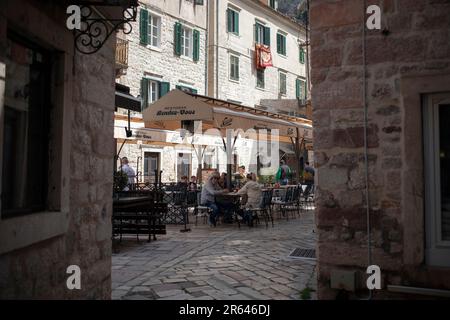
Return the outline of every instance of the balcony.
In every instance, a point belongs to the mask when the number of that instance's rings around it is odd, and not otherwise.
[[[119,77],[125,74],[128,67],[128,40],[120,39],[122,38],[117,38],[116,47],[115,66],[116,64],[116,77]]]

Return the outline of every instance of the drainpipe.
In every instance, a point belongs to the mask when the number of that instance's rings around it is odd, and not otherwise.
[[[367,259],[368,266],[372,265],[372,253],[370,211],[369,179],[368,168],[369,170],[368,157],[368,117],[367,98],[366,85],[367,87],[366,74],[366,28],[365,24],[366,14],[366,0],[363,1],[362,38],[362,49],[363,71],[363,100],[364,122],[364,163],[365,185],[366,214],[367,226],[367,245],[368,249],[367,254]],[[369,296],[367,297],[368,301],[372,299],[372,290],[369,290]]]
[[[219,65],[219,0],[216,0],[215,16],[216,22],[216,49],[216,83],[215,98],[219,100],[219,91],[218,93],[219,87],[219,69],[218,71]]]
[[[205,30],[206,28],[205,37],[205,88],[204,95],[207,96],[208,96],[208,52],[209,48],[208,44],[209,24],[209,3],[210,2],[206,1],[206,22],[207,24]]]
[[[306,75],[307,79],[306,80],[307,90],[306,94],[311,90],[310,70],[309,65],[310,61],[309,54],[309,22],[310,18],[309,9],[309,0],[307,0],[307,9],[306,7],[307,13],[306,32],[306,62],[305,60],[306,66]],[[306,100],[309,98],[306,96],[305,99]]]

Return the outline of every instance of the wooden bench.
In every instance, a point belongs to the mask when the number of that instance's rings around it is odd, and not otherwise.
[[[156,240],[156,235],[166,234],[166,225],[162,223],[162,219],[165,215],[167,211],[167,203],[155,203],[150,200],[139,199],[129,200],[123,200],[122,202],[116,201],[115,200],[113,214],[113,237],[119,234],[121,242],[123,234],[129,234],[136,235],[138,242],[139,240],[139,235],[142,234],[148,235],[148,242],[151,242],[151,237],[153,234],[153,240]]]

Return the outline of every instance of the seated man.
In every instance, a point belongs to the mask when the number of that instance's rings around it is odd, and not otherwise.
[[[247,201],[245,205],[245,209],[259,208],[261,204],[262,198],[262,192],[260,184],[256,180],[256,174],[249,173],[246,177],[247,181],[245,185],[238,192],[239,195],[247,195]],[[252,222],[253,218],[252,214],[247,210],[245,210],[243,216],[244,221],[250,225],[248,226],[252,226]]]
[[[224,193],[224,190],[219,187],[218,181],[220,177],[219,172],[213,172],[209,177],[202,189],[201,196],[201,205],[211,208],[213,212],[210,216],[209,222],[216,227],[216,221],[220,213],[219,208],[215,202],[215,196]]]

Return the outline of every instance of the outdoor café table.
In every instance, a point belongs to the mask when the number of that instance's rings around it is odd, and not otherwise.
[[[215,196],[216,203],[221,204],[227,205],[231,205],[231,209],[233,217],[234,219],[235,217],[239,224],[239,220],[237,218],[237,213],[240,208],[240,203],[241,195],[240,195],[235,192],[226,192]]]

